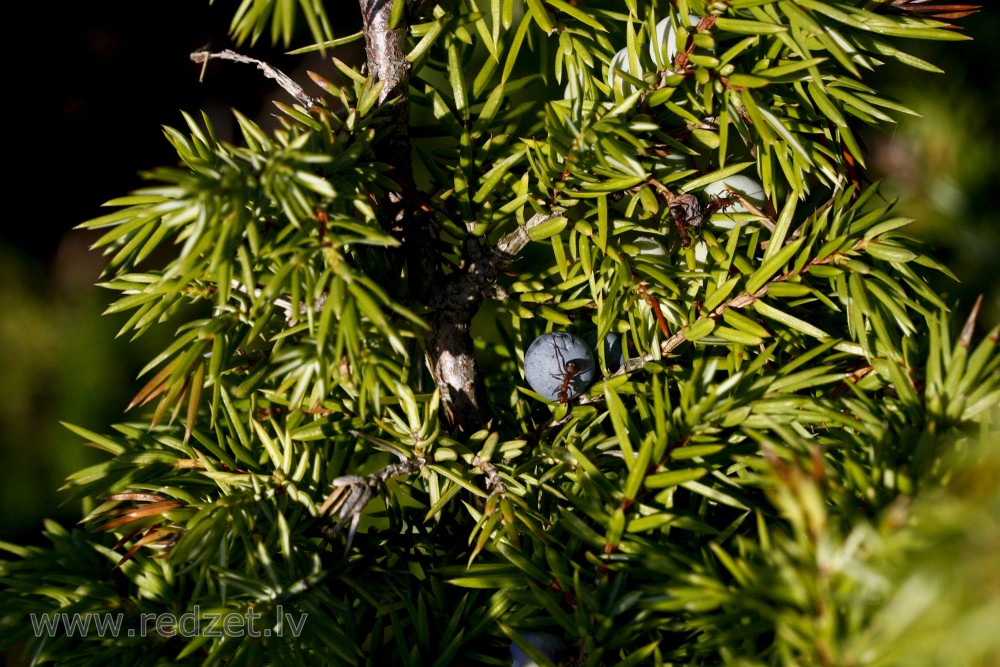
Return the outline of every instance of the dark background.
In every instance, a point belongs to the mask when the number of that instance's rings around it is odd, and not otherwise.
[[[165,124],[187,133],[182,110],[197,118],[206,110],[221,139],[237,141],[233,108],[266,127],[274,127],[272,100],[293,101],[253,66],[215,60],[205,69],[190,60],[191,51],[236,48],[227,33],[236,2],[109,1],[90,3],[35,3],[17,23],[25,25],[7,43],[7,73],[14,79],[8,87],[6,125],[8,196],[7,219],[0,226],[0,539],[20,543],[42,543],[40,520],[52,516],[67,524],[79,519],[79,508],[61,506],[57,490],[71,473],[103,459],[58,422],[63,421],[101,432],[124,419],[121,412],[141,385],[136,378],[139,369],[155,355],[172,331],[169,326],[134,341],[114,338],[125,318],[99,315],[115,294],[96,287],[106,260],[89,247],[101,233],[72,228],[107,211],[101,204],[145,185],[141,171],[178,162],[162,131]],[[321,92],[306,77],[307,68],[333,77],[332,61],[317,54],[290,57],[265,34],[258,42],[237,49],[283,70],[318,96]],[[351,34],[361,28],[357,3],[342,3],[346,8],[331,18],[336,36]],[[346,61],[359,59],[363,41],[336,53]]]
[[[0,540],[39,544],[41,518],[55,517],[67,525],[79,519],[79,508],[61,506],[57,489],[69,474],[103,458],[58,423],[64,420],[100,432],[122,419],[121,412],[139,386],[136,371],[161,349],[163,338],[115,339],[122,317],[99,315],[113,294],[94,287],[104,266],[101,254],[87,250],[96,235],[71,228],[102,213],[101,204],[143,185],[139,171],[177,162],[160,126],[184,127],[180,111],[209,113],[221,138],[232,138],[231,107],[267,126],[273,98],[289,100],[252,66],[213,61],[199,84],[200,66],[188,59],[192,50],[234,48],[226,33],[235,2],[108,1],[91,3],[37,3],[9,26],[6,118],[7,219],[0,226]],[[1000,186],[1000,148],[995,127],[1000,114],[998,7],[963,22],[975,42],[918,44],[919,54],[943,67],[948,74],[935,75],[894,65],[881,68],[870,83],[924,114],[885,132],[867,134],[873,175],[885,179],[885,192],[901,197],[900,213],[919,219],[911,230],[934,246],[938,257],[956,272],[962,282],[940,281],[939,288],[963,315],[979,293],[987,294],[982,320],[989,325],[1000,322],[1000,304],[995,284]],[[264,36],[259,44],[239,49],[280,68],[318,95],[303,71],[306,67],[332,76],[333,66],[323,56],[287,56]],[[338,37],[358,30],[356,3],[345,2],[343,15],[332,17]]]

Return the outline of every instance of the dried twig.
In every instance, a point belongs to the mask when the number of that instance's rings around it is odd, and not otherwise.
[[[364,477],[353,475],[347,475],[336,478],[331,482],[334,488],[319,510],[321,516],[329,514],[336,517],[337,521],[333,527],[323,531],[329,536],[336,536],[349,520],[350,524],[345,552],[350,550],[364,508],[375,495],[384,491],[386,481],[392,478],[411,474],[423,468],[426,464],[426,458],[416,457],[391,464],[374,473]]]
[[[318,98],[314,98],[308,95],[301,86],[281,71],[265,62],[227,49],[220,52],[199,51],[189,54],[192,61],[206,65],[209,59],[219,59],[255,65],[269,78],[274,79],[287,93],[293,97],[308,110],[323,102]]]

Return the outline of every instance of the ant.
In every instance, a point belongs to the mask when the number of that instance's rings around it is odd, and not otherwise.
[[[582,365],[579,360],[574,359],[565,362],[563,366],[564,372],[561,386],[557,397],[560,404],[566,404],[569,400],[569,387],[572,381],[583,372]]]
[[[737,208],[735,212],[744,212],[752,214],[762,221],[764,225],[773,231],[773,215],[765,214],[759,207],[755,205],[740,193],[732,189],[727,186],[725,190],[718,194],[711,195],[709,201],[704,210],[706,215],[710,215],[716,212],[723,211],[732,207],[741,206],[742,210]]]
[[[669,215],[681,234],[682,246],[686,248],[690,245],[690,237],[687,230],[688,226],[697,227],[701,225],[703,217],[701,206],[697,198],[690,194],[683,194],[672,198],[669,202]]]
[[[557,399],[560,404],[567,404],[571,398],[569,393],[572,382],[582,374],[585,370],[585,363],[583,359],[572,359],[564,361],[558,346],[553,339],[553,346],[557,359],[563,370],[562,377],[556,374],[551,375],[556,379],[561,381],[561,385],[557,395]]]
[[[734,192],[727,190],[719,194],[714,194],[709,197],[709,201],[704,210],[705,214],[710,215],[716,212],[725,210],[740,203],[741,203]]]

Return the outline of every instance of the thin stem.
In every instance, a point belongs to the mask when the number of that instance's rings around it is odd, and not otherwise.
[[[191,61],[203,64],[203,72],[209,60],[216,59],[226,60],[240,63],[256,65],[267,77],[276,81],[287,93],[293,97],[308,110],[321,103],[320,99],[309,96],[301,86],[277,68],[263,61],[227,49],[220,52],[197,51],[190,54]]]
[[[793,277],[807,273],[812,266],[827,264],[842,256],[843,252],[836,252],[823,259],[814,259],[810,261],[799,271],[793,271],[776,276],[753,293],[744,292],[721,304],[709,312],[701,315],[693,324],[708,319],[716,320],[722,316],[727,309],[741,309],[750,306],[767,295],[772,285],[787,281]],[[654,360],[654,354],[647,354],[627,361],[612,376],[637,372],[643,368],[646,362]],[[683,329],[660,343],[660,355],[668,355],[687,340]],[[866,242],[862,240],[851,249],[860,250]]]

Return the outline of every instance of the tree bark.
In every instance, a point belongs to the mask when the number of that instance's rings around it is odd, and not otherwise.
[[[393,168],[392,175],[400,186],[400,191],[390,193],[385,201],[380,202],[382,223],[402,242],[402,252],[411,297],[423,292],[432,311],[428,317],[430,327],[425,344],[429,366],[442,396],[442,404],[451,423],[464,433],[475,432],[489,420],[470,329],[471,322],[481,303],[481,296],[461,277],[467,274],[469,265],[460,276],[442,276],[437,267],[430,230],[420,227],[416,213],[419,204],[413,200],[416,190],[413,181],[409,132],[409,63],[405,60],[406,26],[403,21],[390,29],[391,0],[360,0],[364,24],[368,70],[384,85],[378,102],[390,113],[390,135],[382,145],[376,148],[376,157]]]
[[[391,29],[389,24],[392,0],[360,0],[365,32],[368,71],[375,76],[376,81],[385,82],[379,98],[379,105],[390,104],[391,130],[389,138],[381,148],[379,159],[393,166],[395,177],[405,189],[412,185],[412,171],[409,135],[409,66],[405,49],[407,29],[404,21]],[[398,204],[402,198],[397,192],[389,196]]]

